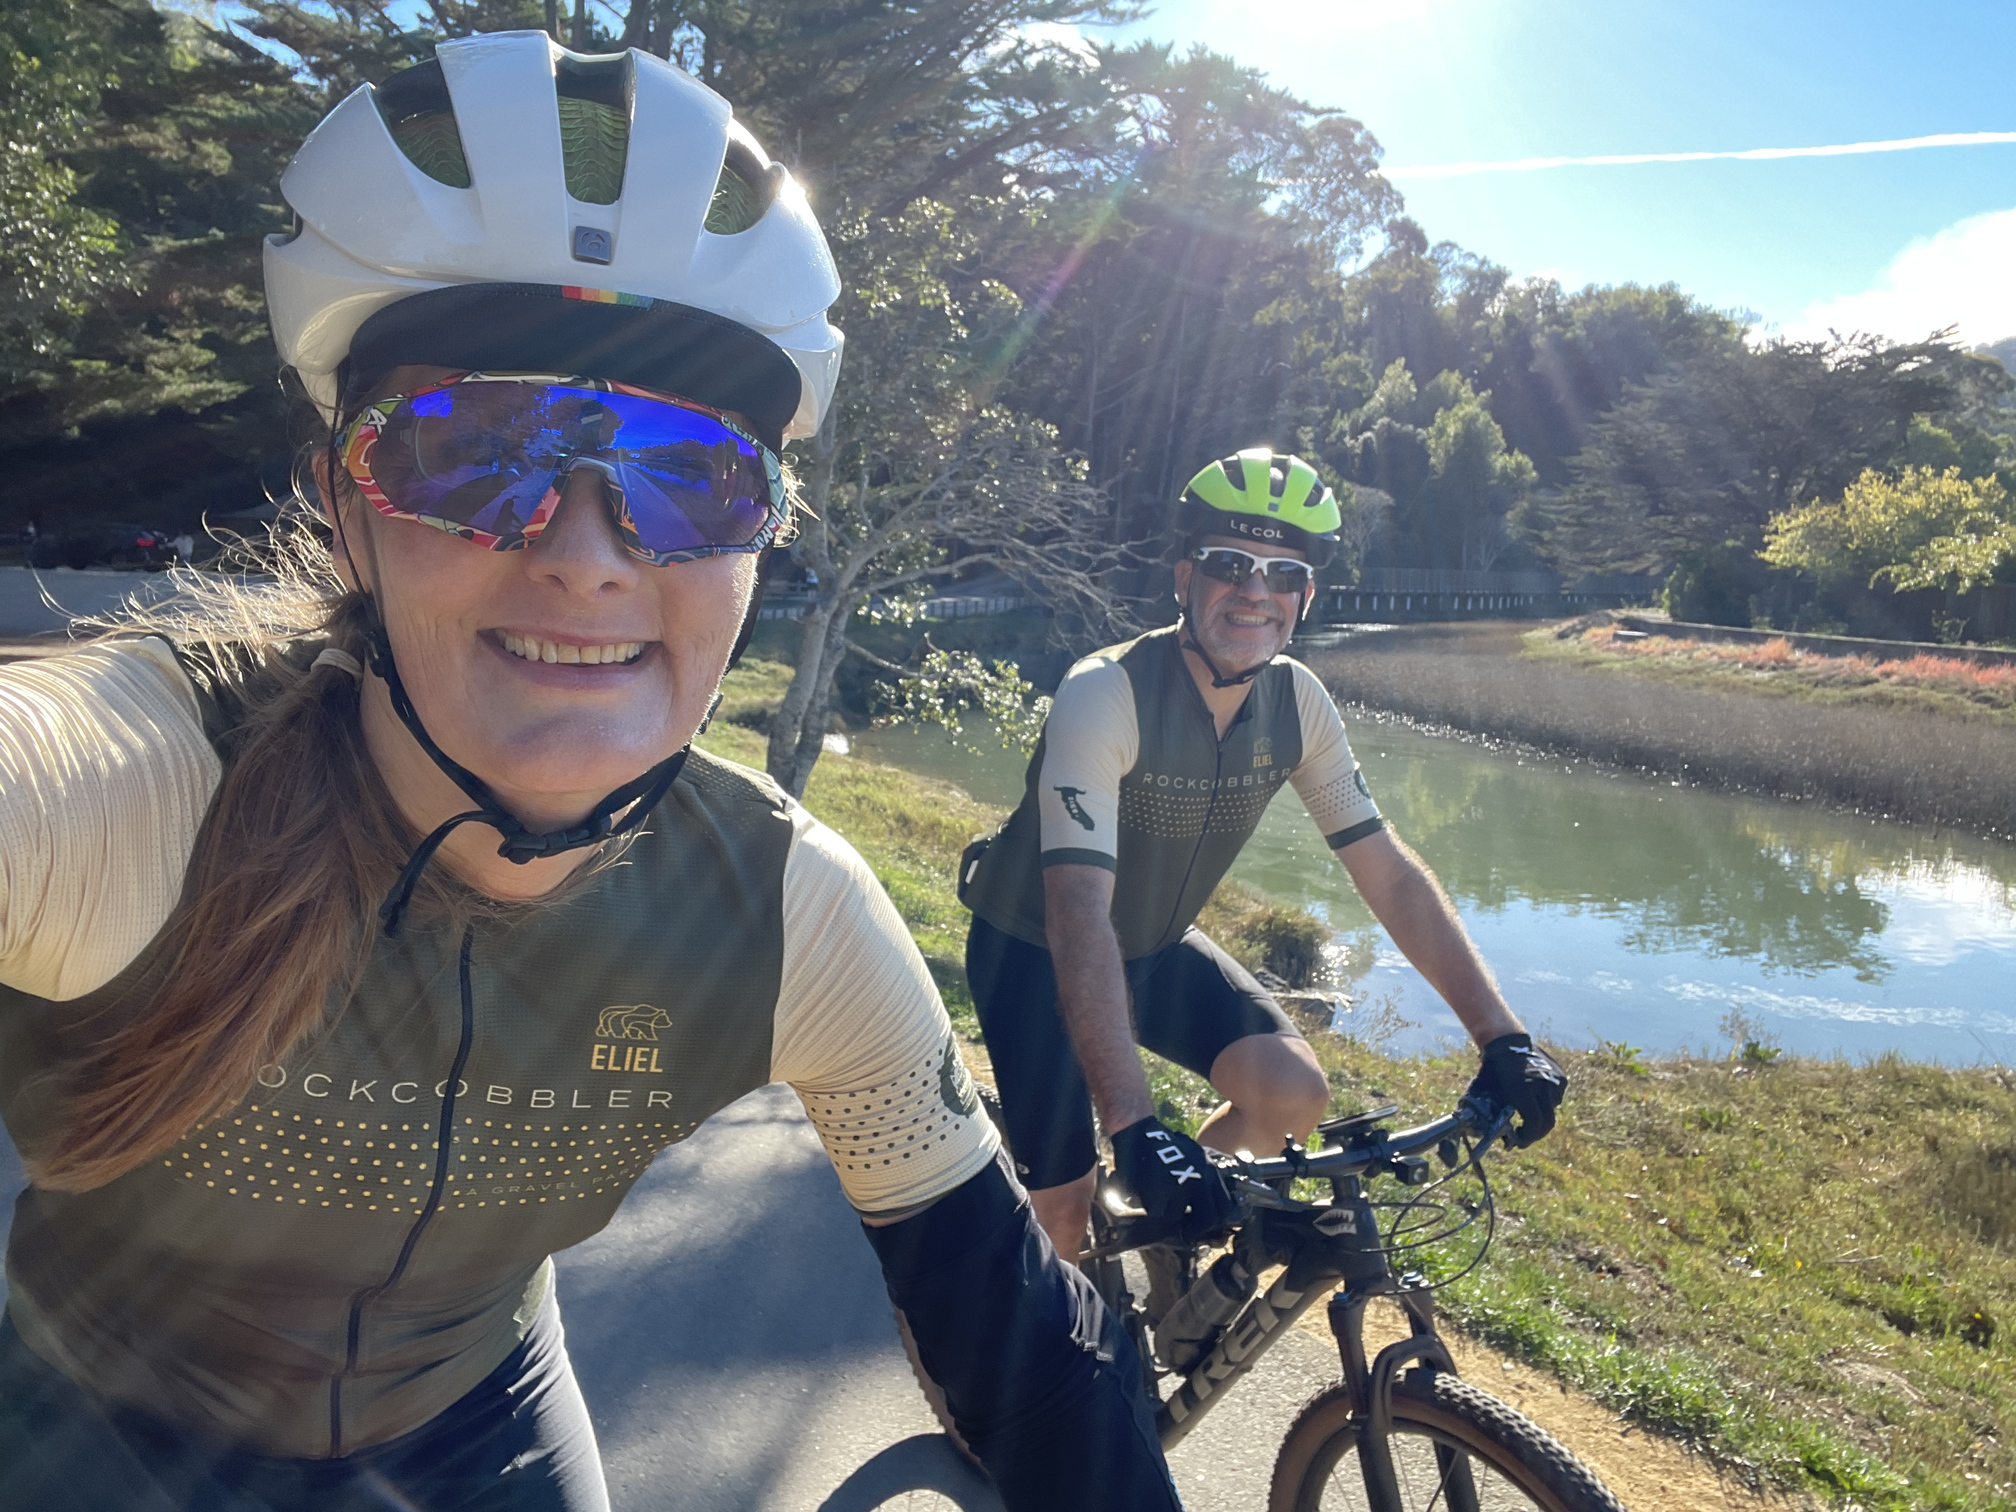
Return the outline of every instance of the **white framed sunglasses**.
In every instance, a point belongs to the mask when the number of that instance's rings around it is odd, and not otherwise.
[[[1314,583],[1314,567],[1304,559],[1285,557],[1264,557],[1236,548],[1211,546],[1196,548],[1189,558],[1205,576],[1238,590],[1254,572],[1261,572],[1267,592],[1285,595],[1300,595]]]

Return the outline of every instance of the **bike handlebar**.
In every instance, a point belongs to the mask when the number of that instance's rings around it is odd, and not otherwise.
[[[1402,1160],[1461,1136],[1475,1139],[1478,1157],[1508,1131],[1514,1113],[1464,1098],[1455,1113],[1412,1128],[1393,1131],[1375,1127],[1345,1145],[1306,1154],[1297,1153],[1214,1166],[1241,1207],[1299,1208],[1306,1205],[1282,1198],[1270,1184],[1298,1178],[1345,1179],[1385,1169],[1400,1175]],[[1151,1224],[1144,1216],[1122,1214],[1122,1238],[1087,1254],[1090,1259],[1178,1235],[1181,1224]]]
[[[1455,1113],[1413,1128],[1392,1131],[1373,1129],[1367,1138],[1305,1155],[1299,1153],[1239,1162],[1238,1166],[1224,1171],[1262,1184],[1300,1177],[1339,1179],[1366,1174],[1453,1138],[1485,1131],[1478,1143],[1488,1146],[1503,1132],[1511,1117],[1510,1112],[1492,1117],[1466,1100]]]

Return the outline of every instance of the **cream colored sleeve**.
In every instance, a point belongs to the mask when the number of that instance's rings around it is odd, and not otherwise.
[[[926,1205],[982,1171],[1000,1146],[997,1133],[980,1105],[934,983],[895,909],[860,855],[829,829],[800,810],[783,884],[783,969],[774,1025],[771,1075],[794,1086],[831,1158],[850,1203],[864,1214],[891,1215]]]
[[[1040,865],[1093,864],[1111,871],[1117,867],[1119,786],[1139,757],[1139,731],[1132,685],[1127,670],[1116,660],[1094,655],[1075,664],[1059,686],[1044,727],[1042,772],[1037,793],[1041,835]]]
[[[1291,661],[1302,740],[1302,757],[1290,781],[1330,847],[1338,850],[1385,828],[1384,823],[1349,744],[1342,718],[1331,696],[1307,666]]]
[[[193,689],[165,642],[151,639],[98,646],[59,656],[0,667],[0,984],[61,1001],[84,995],[116,977],[157,933],[179,899],[194,841],[222,769],[204,734]]]

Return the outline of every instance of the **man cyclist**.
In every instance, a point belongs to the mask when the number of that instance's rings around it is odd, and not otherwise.
[[[969,977],[997,1080],[1009,1141],[1040,1220],[1061,1255],[1080,1253],[1095,1181],[1093,1107],[1112,1140],[1118,1176],[1151,1215],[1207,1228],[1226,1200],[1197,1142],[1159,1122],[1135,1046],[1137,1042],[1207,1078],[1225,1099],[1198,1135],[1212,1149],[1266,1154],[1309,1134],[1327,1106],[1330,1087],[1312,1052],[1269,994],[1193,923],[1282,783],[1292,785],[1386,932],[1457,1013],[1484,1055],[1473,1089],[1520,1113],[1519,1143],[1540,1139],[1552,1126],[1566,1078],[1513,1015],[1430,871],[1384,824],[1353,756],[1336,706],[1310,671],[1282,653],[1309,607],[1342,518],[1335,497],[1303,459],[1258,448],[1209,464],[1188,483],[1179,506],[1180,556],[1173,568],[1179,623],[1081,659],[1063,679],[1029,768],[1024,799],[998,832],[962,860],[961,894],[974,913],[966,951]]]

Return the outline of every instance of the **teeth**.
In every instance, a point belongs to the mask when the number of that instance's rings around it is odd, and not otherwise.
[[[632,642],[587,646],[563,645],[541,639],[503,633],[500,640],[506,650],[525,659],[552,664],[574,664],[597,665],[627,663],[641,656],[645,643]]]

